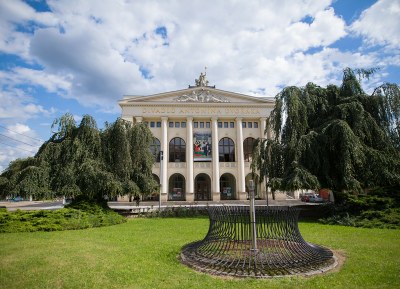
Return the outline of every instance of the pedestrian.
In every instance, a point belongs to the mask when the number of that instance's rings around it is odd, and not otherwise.
[[[139,195],[135,195],[134,201],[135,199],[136,203],[136,206],[139,206],[140,202],[140,198]]]

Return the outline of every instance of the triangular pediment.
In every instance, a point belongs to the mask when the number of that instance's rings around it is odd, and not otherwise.
[[[274,102],[273,98],[261,97],[255,97],[246,95],[217,89],[213,87],[204,86],[200,87],[191,87],[187,89],[162,93],[144,96],[133,96],[127,95],[118,103],[121,105],[132,105],[142,103],[152,104],[163,103],[174,104],[172,103],[181,104],[193,104],[197,103],[202,104],[211,103],[209,104],[226,103],[224,104],[233,103],[242,103],[251,104],[272,103]]]

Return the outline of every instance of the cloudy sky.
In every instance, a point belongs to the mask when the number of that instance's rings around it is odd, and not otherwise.
[[[50,137],[52,120],[67,112],[73,114],[78,123],[84,113],[95,117],[100,128],[107,121],[113,121],[121,114],[117,102],[124,95],[144,95],[187,88],[206,66],[209,83],[220,89],[265,97],[274,97],[283,87],[291,85],[303,86],[310,81],[322,86],[332,83],[339,85],[344,67],[361,68],[380,67],[379,72],[363,86],[368,90],[384,82],[399,83],[400,69],[400,0],[313,0],[213,1],[153,0],[139,1],[129,0],[89,1],[78,0],[40,1],[0,0],[0,171],[6,168],[11,160],[32,155],[37,151],[39,145]]]

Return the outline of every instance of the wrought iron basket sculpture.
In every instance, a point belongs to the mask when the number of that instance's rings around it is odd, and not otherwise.
[[[300,209],[293,207],[279,207],[257,206],[255,210],[255,223],[256,233],[252,234],[249,206],[217,206],[208,208],[210,223],[208,233],[203,240],[191,243],[183,247],[181,254],[182,263],[197,270],[211,274],[239,277],[251,277],[264,278],[276,276],[299,274],[309,274],[325,271],[329,268],[334,266],[335,260],[332,253],[329,249],[306,242],[302,237],[298,228],[298,218]],[[256,237],[256,241],[252,241],[252,235]]]

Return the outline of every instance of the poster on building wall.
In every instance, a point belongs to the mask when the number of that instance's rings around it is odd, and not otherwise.
[[[194,161],[212,161],[212,139],[211,132],[195,132],[194,134],[193,145]]]

